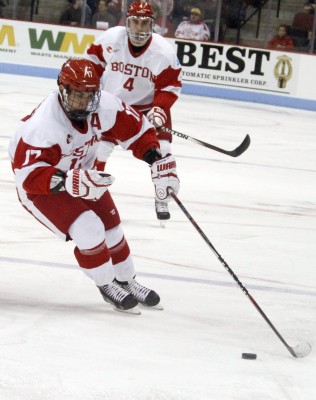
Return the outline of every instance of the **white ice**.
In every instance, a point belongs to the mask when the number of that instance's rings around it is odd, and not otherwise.
[[[135,261],[139,281],[157,290],[162,298],[164,311],[142,310],[142,316],[125,315],[114,311],[104,302],[95,286],[77,267],[73,253],[73,244],[60,241],[23,209],[17,199],[6,148],[19,119],[29,113],[56,85],[55,80],[0,74],[1,133],[0,166],[1,198],[0,265],[0,399],[7,400],[316,400],[316,350],[303,359],[294,359],[175,203],[170,204],[172,218],[165,229],[160,228],[154,214],[153,190],[148,166],[118,148],[108,163],[108,171],[116,177],[112,190]],[[315,347],[316,325],[316,156],[315,112],[183,95],[173,109],[174,129],[224,148],[234,149],[248,133],[252,144],[241,157],[231,158],[179,138],[174,138],[173,151],[177,158],[181,184],[180,199],[220,254],[245,286],[288,344],[293,347],[306,341]],[[257,360],[242,360],[242,352],[257,353]]]

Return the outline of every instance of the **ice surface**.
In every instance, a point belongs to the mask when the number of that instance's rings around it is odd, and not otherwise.
[[[307,358],[295,359],[289,353],[174,202],[170,205],[172,219],[163,230],[155,219],[153,193],[148,166],[132,158],[131,153],[117,149],[108,163],[108,172],[117,177],[111,191],[120,211],[125,233],[133,253],[139,281],[157,290],[163,299],[164,311],[143,310],[141,316],[124,315],[113,311],[102,299],[94,284],[84,276],[76,265],[72,243],[63,243],[28,214],[18,203],[6,148],[19,119],[29,113],[57,85],[54,80],[0,74],[1,130],[0,169],[1,195],[0,266],[0,400],[315,400],[315,349]],[[316,156],[315,112],[183,95],[174,107],[173,118],[176,130],[227,149],[234,149],[248,132],[252,141],[248,150],[236,160],[179,138],[174,138],[173,151],[177,157],[181,188],[179,197],[217,250],[241,280],[290,346],[306,341],[314,345],[316,330]],[[257,353],[257,360],[241,359],[242,352]]]

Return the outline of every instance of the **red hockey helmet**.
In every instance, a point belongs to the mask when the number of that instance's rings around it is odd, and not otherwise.
[[[87,119],[90,114],[96,111],[99,105],[101,93],[100,90],[100,79],[94,67],[93,63],[85,59],[68,59],[63,65],[59,74],[57,82],[60,88],[60,92],[64,108],[70,119],[77,120],[82,120]],[[88,96],[83,93],[90,93]]]
[[[127,13],[127,17],[132,16],[144,17],[148,17],[153,18],[153,12],[151,7],[149,3],[146,2],[134,1],[130,6]]]
[[[94,67],[93,63],[86,59],[68,59],[63,65],[61,69],[60,73],[58,77],[58,84],[79,91],[95,91],[99,90],[100,86],[100,80],[98,75]]]
[[[145,45],[148,40],[151,36],[153,31],[154,19],[153,12],[150,4],[146,2],[134,1],[130,6],[128,10],[127,15],[126,24],[127,34],[131,42],[135,46],[140,47]]]

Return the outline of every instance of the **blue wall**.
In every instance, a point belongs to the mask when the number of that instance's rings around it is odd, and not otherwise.
[[[274,95],[252,91],[243,91],[236,89],[230,89],[226,88],[188,83],[184,83],[182,93],[185,94],[235,100],[286,107],[302,109],[312,111],[316,111],[316,101],[278,95]],[[56,79],[60,70],[57,69],[6,63],[0,63],[0,72],[2,73],[33,76]]]

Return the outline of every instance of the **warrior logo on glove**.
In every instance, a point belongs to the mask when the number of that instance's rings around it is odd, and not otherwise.
[[[65,189],[71,196],[85,198],[83,199],[96,201],[106,192],[108,188],[114,181],[114,177],[108,174],[101,173],[95,170],[89,170],[73,169],[66,172]]]
[[[176,167],[176,162],[175,160],[173,161],[168,163],[158,164],[157,167],[157,172],[161,172],[165,170],[169,170],[177,168]]]
[[[176,171],[176,162],[174,156],[169,155],[155,162],[154,162],[151,168],[152,172],[152,179],[155,186],[156,198],[161,201],[162,200],[169,201],[170,199],[169,191],[172,190],[176,195],[179,190],[179,180]]]

